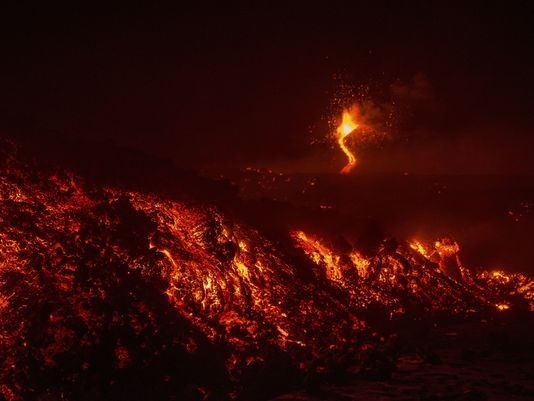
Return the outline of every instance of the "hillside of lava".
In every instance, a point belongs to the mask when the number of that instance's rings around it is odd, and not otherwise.
[[[388,350],[396,347],[404,332],[420,333],[443,322],[491,320],[508,313],[529,317],[534,307],[534,281],[526,275],[498,270],[472,269],[461,262],[459,244],[452,238],[439,238],[431,242],[413,242],[385,235],[373,240],[373,246],[359,244],[355,237],[336,236],[313,221],[313,213],[304,213],[302,224],[281,222],[271,231],[247,216],[252,209],[268,220],[273,206],[268,202],[251,205],[237,197],[231,210],[216,199],[202,200],[96,183],[66,169],[45,167],[19,154],[16,146],[6,142],[2,144],[0,178],[0,400],[266,400],[298,386],[312,389],[345,376],[350,369],[359,377],[376,380],[389,377],[397,362]],[[419,354],[431,361],[432,354],[423,350]]]

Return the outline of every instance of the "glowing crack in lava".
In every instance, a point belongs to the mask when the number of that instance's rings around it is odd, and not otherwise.
[[[338,144],[342,151],[347,156],[348,160],[347,164],[341,169],[340,173],[345,174],[349,173],[356,165],[357,160],[354,154],[347,147],[345,143],[345,139],[354,131],[359,128],[359,124],[354,121],[352,116],[348,110],[344,110],[342,116],[342,120],[340,124],[336,129]]]

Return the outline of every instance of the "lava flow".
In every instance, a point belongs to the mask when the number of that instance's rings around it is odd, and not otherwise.
[[[376,329],[366,320],[370,310],[388,321],[400,317],[428,318],[437,313],[459,316],[533,308],[534,282],[527,277],[498,270],[474,273],[459,264],[458,246],[450,240],[414,245],[385,238],[375,252],[363,251],[356,243],[339,250],[329,238],[295,229],[274,241],[259,229],[223,212],[214,205],[187,202],[151,194],[92,185],[65,171],[49,172],[2,154],[0,172],[0,398],[15,401],[29,399],[250,399],[307,377],[331,370],[340,363],[332,355],[356,358],[362,345],[368,347]],[[280,378],[260,372],[280,372]]]
[[[340,124],[336,129],[337,137],[338,144],[340,148],[347,157],[348,161],[346,165],[342,169],[340,172],[343,174],[349,173],[356,165],[357,160],[353,152],[346,146],[345,141],[346,138],[360,126],[353,120],[352,114],[348,110],[344,110],[342,114],[342,120]]]

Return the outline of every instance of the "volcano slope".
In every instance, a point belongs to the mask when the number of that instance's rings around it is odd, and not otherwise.
[[[92,184],[65,170],[45,168],[18,155],[16,146],[4,143],[0,175],[0,396],[7,400],[68,400],[119,399],[137,400],[266,399],[296,384],[312,385],[320,378],[336,377],[355,360],[363,361],[362,374],[381,376],[390,362],[375,365],[384,358],[368,349],[386,349],[394,323],[414,319],[432,321],[445,315],[459,317],[493,313],[500,308],[527,311],[532,307],[532,281],[528,277],[497,272],[473,273],[457,264],[455,247],[436,249],[428,254],[406,243],[385,240],[375,254],[361,254],[354,245],[340,251],[330,245],[328,239],[294,229],[278,242],[217,207],[216,203],[194,202],[147,193]],[[460,270],[460,276],[447,274],[449,265]]]

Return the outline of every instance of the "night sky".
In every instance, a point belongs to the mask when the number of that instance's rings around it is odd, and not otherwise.
[[[1,12],[0,127],[17,136],[17,127],[34,126],[45,137],[52,131],[68,137],[111,142],[172,160],[183,166],[264,164],[303,159],[329,153],[325,143],[313,146],[328,134],[324,121],[332,111],[332,99],[336,91],[335,76],[343,76],[347,84],[370,86],[372,100],[378,104],[390,102],[391,87],[410,87],[418,75],[428,84],[428,95],[416,102],[396,100],[404,114],[387,141],[369,152],[369,163],[376,171],[534,173],[533,159],[534,7],[531,2],[472,3],[468,6],[437,5],[432,2],[399,2],[386,5],[355,1],[315,6],[304,3],[274,7],[270,2],[238,7],[227,4],[188,6],[109,6],[85,8],[78,6],[5,6]]]

